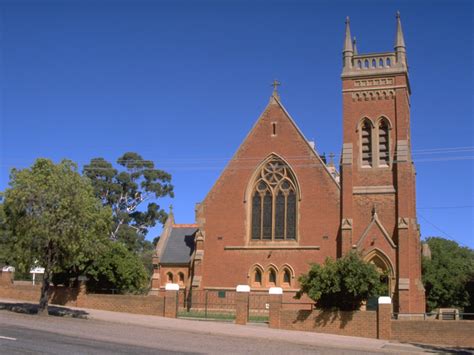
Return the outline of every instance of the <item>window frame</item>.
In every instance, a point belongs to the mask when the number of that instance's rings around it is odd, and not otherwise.
[[[300,195],[297,178],[292,168],[286,161],[276,154],[272,153],[261,163],[255,171],[247,192],[248,196],[247,201],[250,201],[248,208],[248,232],[248,242],[259,244],[274,243],[283,244],[287,243],[292,244],[297,243],[299,238],[298,234],[299,210]],[[269,237],[264,235],[264,216],[265,212],[263,200],[263,196],[269,192],[272,200],[271,215],[271,236]],[[285,199],[284,205],[283,236],[276,236],[277,224],[277,198],[281,192]],[[282,167],[284,172],[278,181],[271,181],[265,175],[265,170],[271,163],[278,164]],[[260,195],[260,206],[259,210],[260,216],[259,221],[261,227],[257,230],[261,233],[259,238],[253,238],[257,234],[254,223],[254,208],[256,195]],[[294,221],[290,226],[289,221],[289,210],[293,205],[289,203],[289,197],[294,194]],[[258,189],[262,182],[267,186]],[[285,187],[283,185],[287,183]]]
[[[370,118],[366,116],[360,119],[356,129],[358,139],[359,155],[358,161],[360,169],[386,169],[391,167],[393,163],[391,152],[392,144],[391,130],[392,126],[390,120],[386,116],[382,115],[376,120],[375,124]],[[363,126],[366,122],[370,128],[370,145],[371,163],[370,165],[364,164],[363,153],[363,141],[362,143]],[[385,123],[387,130],[387,144],[388,164],[381,162],[380,139],[380,124]]]

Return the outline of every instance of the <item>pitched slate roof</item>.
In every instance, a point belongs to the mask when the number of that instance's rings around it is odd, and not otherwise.
[[[188,264],[190,260],[190,257],[194,251],[194,237],[197,227],[193,225],[174,225],[172,229],[160,259],[160,263],[165,264]]]

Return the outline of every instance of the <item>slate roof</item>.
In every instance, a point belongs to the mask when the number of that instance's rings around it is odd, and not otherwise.
[[[188,264],[190,260],[190,257],[194,251],[194,236],[197,230],[197,227],[181,227],[173,226],[162,255],[160,259],[160,264]]]

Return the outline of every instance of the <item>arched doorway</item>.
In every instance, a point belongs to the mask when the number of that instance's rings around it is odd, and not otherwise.
[[[395,286],[396,282],[395,276],[394,269],[390,260],[382,251],[378,249],[374,249],[365,255],[364,260],[372,264],[376,267],[380,274],[381,281],[385,284],[386,288],[384,292],[386,296],[391,296],[392,300],[395,292]]]

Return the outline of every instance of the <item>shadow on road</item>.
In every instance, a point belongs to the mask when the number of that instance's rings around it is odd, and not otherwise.
[[[424,344],[412,343],[410,344],[414,345],[419,348],[433,353],[452,354],[466,355],[474,353],[474,348],[466,347],[460,348],[449,346],[430,345]]]
[[[13,312],[27,314],[38,314],[38,305],[30,303],[12,303],[0,302],[0,310],[7,310]],[[78,318],[87,319],[88,313],[82,310],[75,310],[64,307],[48,306],[48,314],[51,316]]]

